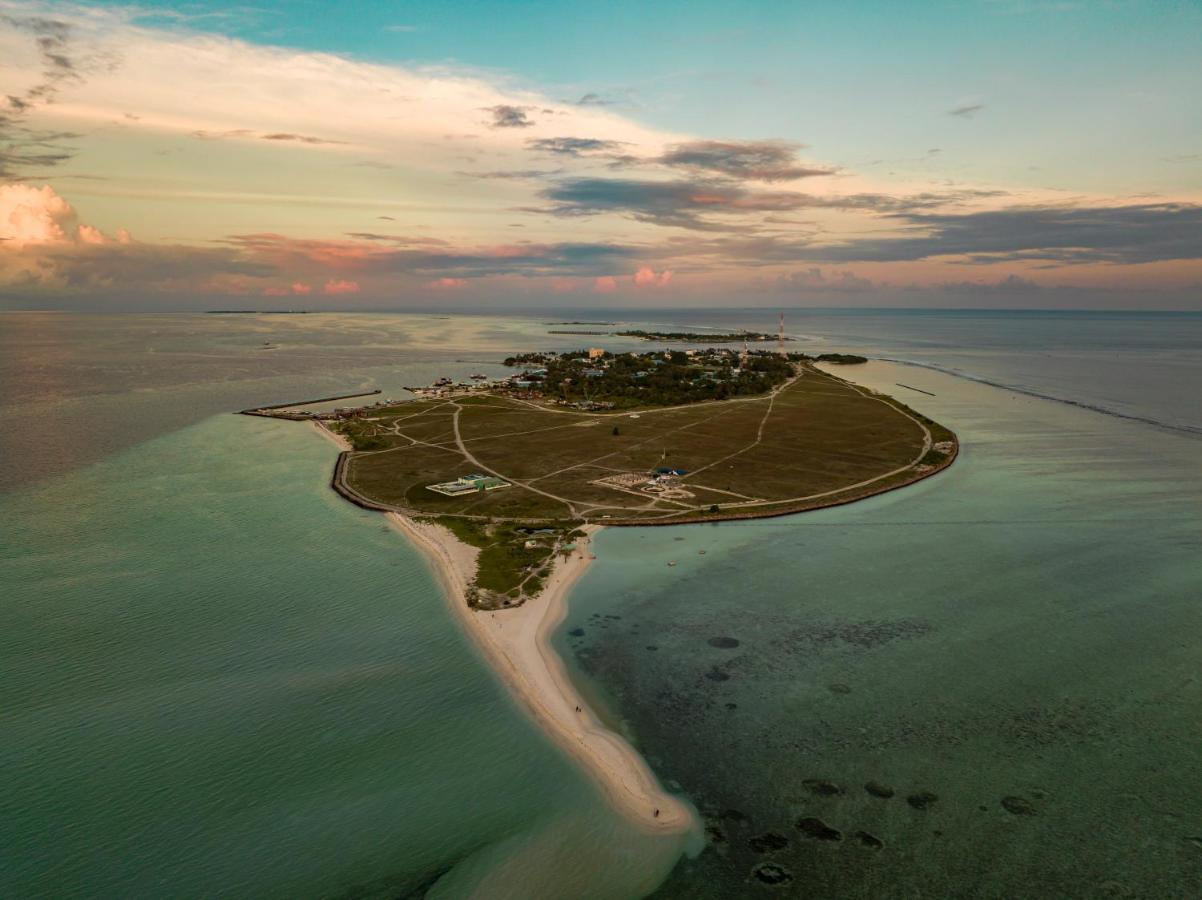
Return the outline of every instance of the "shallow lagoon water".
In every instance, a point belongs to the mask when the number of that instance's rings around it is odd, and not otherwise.
[[[6,372],[9,401],[36,425],[37,442],[9,431],[5,456],[9,480],[22,485],[0,496],[0,891],[4,897],[118,896],[365,897],[463,897],[485,883],[488,896],[623,898],[648,893],[681,853],[683,838],[650,839],[611,812],[592,785],[510,700],[453,620],[423,559],[378,517],[343,502],[327,487],[336,450],[309,425],[210,413],[212,409],[314,396],[357,384],[387,388],[480,369],[529,323],[475,322],[456,332],[463,343],[435,350],[412,319],[335,317],[302,344],[295,325],[277,326],[282,349],[269,365],[255,356],[261,324],[236,322],[251,334],[234,340],[207,318],[136,316],[117,328],[122,317],[60,317],[58,371],[47,358],[20,383],[16,366]],[[391,366],[364,367],[352,344],[392,327]],[[111,368],[118,359],[144,367],[138,380]]]
[[[546,335],[548,318],[351,315],[245,317],[20,315],[0,316],[0,379],[6,428],[0,518],[4,596],[0,604],[0,892],[9,897],[114,894],[356,897],[437,896],[638,896],[654,889],[680,856],[681,842],[652,842],[611,815],[590,784],[520,715],[460,635],[420,558],[375,517],[341,503],[326,487],[333,450],[306,427],[217,414],[247,405],[466,375],[524,347],[573,347],[590,338]],[[1191,896],[1202,877],[1199,693],[1199,442],[1194,438],[918,369],[874,365],[856,372],[961,432],[964,458],[939,478],[853,506],[762,522],[605,532],[559,638],[589,692],[648,755],[660,776],[712,814],[712,847],[675,867],[663,896],[737,896],[759,892],[854,896]],[[1200,318],[789,313],[810,349],[860,350],[934,365],[1179,426],[1198,424]],[[776,319],[689,313],[662,321],[773,329]],[[843,841],[803,838],[797,819],[822,819]],[[767,860],[793,880],[769,890],[750,871]],[[865,793],[870,778],[896,790],[889,801]],[[923,790],[939,796],[919,811],[904,799]],[[1022,797],[1034,815],[1007,811],[1004,797]]]
[[[711,845],[699,858],[682,862],[657,896],[728,896],[781,890],[822,896],[1185,897],[1202,885],[1202,572],[1202,444],[1196,439],[918,369],[875,363],[855,371],[857,380],[894,392],[899,380],[934,393],[915,405],[960,433],[964,455],[950,470],[924,483],[849,506],[777,519],[666,529],[610,530],[596,542],[600,562],[575,591],[570,619],[560,641],[661,775],[682,787],[706,814]],[[766,877],[791,880],[770,889],[752,873],[767,864]],[[864,789],[871,781],[894,790],[887,800]]]

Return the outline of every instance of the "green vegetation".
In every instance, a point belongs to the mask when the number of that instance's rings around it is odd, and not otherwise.
[[[617,408],[626,385],[618,380],[615,394],[606,394],[605,377],[589,378],[590,397],[614,397],[614,410],[577,409],[549,399],[541,404],[488,393],[378,407],[337,427],[355,441],[378,449],[352,452],[346,464],[346,482],[363,497],[410,513],[463,523],[466,529],[553,523],[559,529],[580,521],[615,523],[664,522],[776,514],[842,502],[927,476],[954,457],[955,435],[896,400],[861,389],[804,363],[794,369],[778,355],[752,355],[747,368],[768,390],[719,401]],[[540,577],[531,558],[512,550],[509,539],[486,530],[491,547],[487,570],[519,572],[535,581]],[[497,475],[512,485],[500,490],[444,496],[427,487],[473,473]],[[694,375],[651,394],[646,399],[692,396]],[[673,352],[659,368],[693,371],[698,359]],[[487,589],[508,595],[517,585],[485,575]],[[548,373],[556,366],[584,367],[578,359],[547,361]],[[610,367],[621,371],[636,356],[611,357]],[[939,460],[927,454],[933,449],[943,452]]]
[[[354,450],[362,452],[386,449],[388,445],[387,441],[376,433],[367,423],[356,419],[349,419],[334,422],[329,425],[331,430],[344,436],[351,444]]]
[[[933,448],[926,452],[919,462],[919,466],[936,466],[941,464],[946,461],[947,453],[941,450]]]
[[[693,343],[729,343],[745,341],[754,342],[774,341],[778,339],[778,335],[753,332],[733,332],[721,334],[710,333],[674,332],[662,332],[638,330],[614,332],[617,336],[638,338],[650,341],[675,341]],[[792,339],[785,336],[784,340],[788,341]]]
[[[570,523],[550,522],[520,525],[452,517],[438,517],[432,520],[447,528],[461,541],[480,550],[477,573],[468,593],[468,602],[473,608],[492,609],[518,605],[541,591],[555,554],[560,551],[564,543],[585,535]]]
[[[851,365],[867,363],[867,358],[859,355],[838,353],[824,353],[815,357],[816,361],[842,365]]]
[[[607,352],[591,356],[587,350],[559,354],[553,353],[525,354],[506,359],[505,364],[511,366],[539,366],[526,374],[520,379],[538,385],[545,397],[566,403],[596,408],[619,409],[677,405],[763,394],[783,383],[794,374],[794,367],[780,354],[758,351],[743,356],[726,349],[711,349],[701,351],[673,351],[617,355]]]

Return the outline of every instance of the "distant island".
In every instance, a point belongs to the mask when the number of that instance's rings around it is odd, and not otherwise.
[[[617,324],[616,322],[600,321],[566,321],[562,322],[549,322],[544,324],[551,326],[573,325],[588,326],[613,326]]]
[[[218,309],[214,310],[206,310],[205,314],[218,314],[227,315],[234,314],[281,315],[307,314],[311,311],[305,310],[268,310],[246,309]]]
[[[773,334],[745,331],[722,333],[667,332],[636,330],[614,332],[615,336],[639,338],[648,341],[702,343],[731,343],[745,341],[749,342],[790,341],[794,339]]]

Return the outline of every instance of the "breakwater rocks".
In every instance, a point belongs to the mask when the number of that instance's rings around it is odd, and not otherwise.
[[[279,404],[261,406],[240,410],[238,414],[243,415],[285,419],[292,420],[305,420],[316,418],[314,414],[306,412],[289,412],[297,407],[357,398],[379,395],[383,390],[377,389],[371,391],[352,393]]]

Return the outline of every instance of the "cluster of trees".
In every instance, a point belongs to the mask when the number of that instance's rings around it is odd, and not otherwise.
[[[510,367],[538,365],[544,365],[548,360],[557,356],[557,354],[550,352],[528,352],[506,357],[503,361],[504,365]]]
[[[565,354],[542,362],[548,370],[544,380],[544,393],[570,402],[589,401],[613,403],[616,408],[673,405],[762,394],[786,380],[794,370],[788,360],[774,353],[753,353],[741,367],[737,355],[724,351],[713,351],[692,357],[680,351],[671,352],[616,356],[608,354],[598,360],[582,360],[575,354]],[[600,374],[585,374],[586,370],[599,370]]]
[[[758,342],[777,340],[777,336],[765,333],[747,332],[734,332],[722,334],[708,333],[676,332],[651,332],[640,330],[616,331],[617,336],[640,338],[655,341],[678,341],[694,343],[728,343],[741,341]]]
[[[815,356],[798,352],[787,353],[787,359],[792,361],[809,362],[815,361],[837,364],[859,364],[868,362],[866,357],[852,354],[836,353],[826,353]]]

